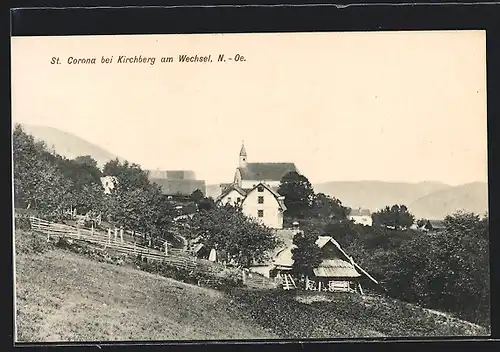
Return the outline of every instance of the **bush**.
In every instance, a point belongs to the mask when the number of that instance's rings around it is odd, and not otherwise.
[[[139,269],[176,280],[191,284],[202,284],[205,286],[216,288],[224,288],[237,287],[242,285],[242,281],[241,278],[236,271],[227,269],[219,273],[210,273],[200,268],[188,269],[174,266],[166,262],[144,260],[140,255],[136,259],[135,263]]]
[[[37,233],[33,232],[15,231],[15,249],[16,253],[36,254],[40,254],[44,253],[49,250],[53,247],[51,243],[47,242],[46,237]]]
[[[96,261],[103,262],[116,265],[122,265],[127,262],[126,258],[127,256],[123,254],[119,255],[113,255],[103,249],[83,244],[83,245],[72,241],[71,239],[67,239],[61,236],[56,244],[58,248],[66,249],[76,253],[81,254],[91,259]]]
[[[27,217],[16,217],[15,220],[15,229],[25,230],[29,230],[31,228],[31,224],[29,218]]]

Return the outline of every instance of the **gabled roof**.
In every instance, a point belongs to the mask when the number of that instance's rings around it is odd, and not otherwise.
[[[239,168],[238,169],[240,172],[242,180],[252,180],[265,181],[263,180],[281,181],[282,177],[286,175],[288,172],[297,171],[295,164],[290,162],[283,162],[271,163],[247,163],[245,167]]]
[[[346,260],[338,259],[325,259],[314,271],[315,275],[321,277],[360,277],[359,271],[360,272],[377,285],[379,283],[362,268],[344,251],[336,240],[329,236],[319,236],[315,243],[322,249],[328,242],[334,244],[345,257]],[[292,249],[296,247],[289,241],[287,241],[288,246],[280,250],[274,257],[273,264],[278,267],[287,268],[291,268],[293,264],[292,253]]]
[[[434,229],[444,229],[446,228],[445,223],[443,220],[428,220],[428,222],[432,227]]]
[[[221,200],[224,197],[234,190],[244,197],[246,196],[247,192],[236,184],[234,183],[233,183],[224,188],[221,194],[216,198],[216,202]]]
[[[276,191],[268,185],[262,182],[260,182],[252,188],[250,190],[246,191],[246,195],[247,195],[256,189],[260,187],[263,187],[269,191],[276,199],[282,211],[286,211],[286,207],[284,203],[284,196],[281,195]]]
[[[337,258],[334,259],[327,259],[322,261],[318,267],[313,269],[315,276],[320,277],[329,277],[356,278],[362,275],[356,271],[353,264],[347,261]]]

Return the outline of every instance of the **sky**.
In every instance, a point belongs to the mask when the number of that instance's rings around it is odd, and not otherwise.
[[[148,169],[190,169],[209,183],[232,182],[242,140],[245,144],[249,162],[293,162],[311,182],[373,180],[396,182],[438,181],[453,185],[487,180],[486,89],[486,48],[485,31],[377,32],[238,34],[34,37],[12,37],[12,122],[49,126],[70,132]],[[119,55],[156,57],[155,64],[117,64]],[[176,60],[182,54],[203,56],[211,55],[212,63],[181,63]],[[70,57],[97,58],[96,65],[68,65],[66,59]],[[227,57],[244,56],[245,61],[216,62],[219,53]],[[113,57],[113,64],[100,64],[101,56]],[[174,63],[160,63],[160,57],[174,57]],[[61,64],[50,64],[51,57],[59,57]]]

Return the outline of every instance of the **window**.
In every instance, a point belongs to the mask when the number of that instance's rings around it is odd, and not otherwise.
[[[228,197],[227,200],[228,203],[232,202],[231,201],[231,197]]]
[[[258,210],[258,217],[261,218],[264,216],[264,211],[262,210]]]
[[[259,196],[258,198],[258,202],[259,204],[263,204],[264,202],[264,197],[263,196]]]
[[[259,186],[258,188],[258,192],[263,192],[264,191],[264,187],[263,186]]]
[[[239,203],[241,202],[241,198],[239,197],[237,197],[236,202]]]

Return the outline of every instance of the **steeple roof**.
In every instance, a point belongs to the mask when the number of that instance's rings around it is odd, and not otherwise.
[[[238,155],[243,156],[247,156],[247,155],[244,144],[242,141],[242,146],[240,152],[240,154]]]

